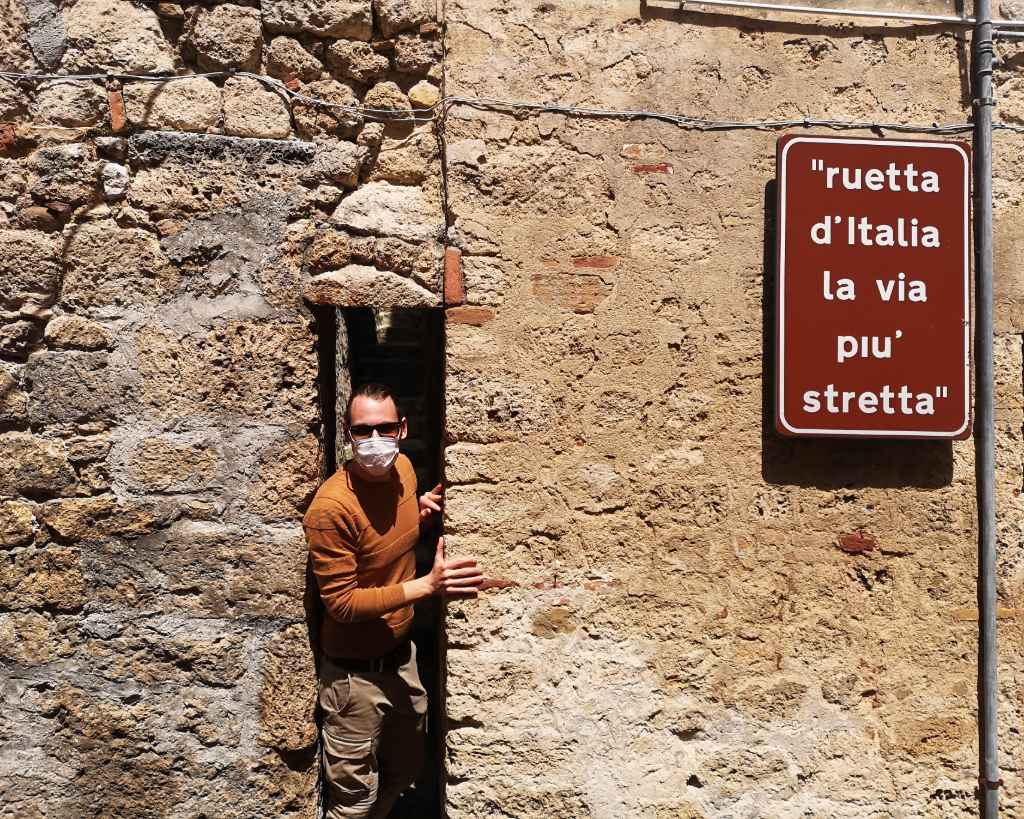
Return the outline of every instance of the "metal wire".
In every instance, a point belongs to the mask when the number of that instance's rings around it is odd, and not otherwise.
[[[434,122],[444,117],[450,108],[460,106],[515,115],[522,114],[554,113],[577,117],[624,120],[652,120],[670,123],[682,129],[698,131],[753,130],[771,131],[789,128],[827,128],[835,130],[877,130],[899,133],[926,133],[952,135],[970,132],[974,126],[972,122],[936,123],[904,123],[807,117],[764,120],[719,120],[679,113],[634,109],[614,109],[458,95],[445,95],[435,105],[418,110],[381,108],[356,104],[334,103],[294,91],[276,78],[245,71],[227,71],[185,75],[152,75],[101,73],[71,75],[37,74],[3,71],[0,78],[12,83],[73,82],[117,81],[122,83],[141,82],[165,83],[199,78],[247,77],[258,81],[272,90],[300,104],[355,117],[387,122],[412,123]],[[1024,126],[1007,123],[993,123],[992,129],[1024,134]]]

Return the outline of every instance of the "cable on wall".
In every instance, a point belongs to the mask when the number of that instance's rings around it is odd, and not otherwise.
[[[866,130],[953,135],[970,132],[974,127],[972,122],[938,123],[907,123],[808,117],[761,120],[718,120],[678,113],[654,111],[645,109],[615,109],[454,95],[445,96],[433,106],[416,111],[334,103],[295,91],[278,79],[265,75],[242,71],[225,71],[178,75],[97,73],[87,74],[34,74],[18,72],[0,71],[0,79],[15,84],[37,84],[47,82],[142,82],[163,83],[199,78],[226,78],[234,76],[251,78],[291,100],[309,106],[379,121],[420,123],[433,122],[443,117],[451,107],[460,106],[512,114],[554,113],[578,117],[627,120],[652,120],[670,123],[687,130],[702,131],[753,130],[773,131],[788,128],[829,128],[835,130]],[[1024,126],[1007,123],[993,123],[992,129],[1024,134]]]

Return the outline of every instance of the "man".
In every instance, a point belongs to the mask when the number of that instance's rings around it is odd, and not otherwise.
[[[422,522],[441,509],[441,486],[417,498],[416,476],[407,457],[399,453],[398,442],[407,436],[407,424],[388,388],[372,383],[353,391],[345,413],[346,436],[355,456],[320,487],[302,521],[325,614],[320,633],[321,666],[319,700],[323,712],[322,749],[328,819],[347,817],[384,819],[402,790],[414,781],[423,760],[427,701],[417,670],[415,647],[408,638],[415,602],[433,596],[474,597],[484,579],[474,559],[445,560],[443,538],[439,538],[432,572],[416,579],[414,550]]]

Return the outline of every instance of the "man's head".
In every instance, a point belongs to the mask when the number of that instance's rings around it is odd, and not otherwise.
[[[351,394],[346,407],[345,416],[346,434],[352,443],[378,436],[404,439],[408,433],[406,420],[400,413],[397,403],[388,387],[379,383],[369,383],[358,387]]]

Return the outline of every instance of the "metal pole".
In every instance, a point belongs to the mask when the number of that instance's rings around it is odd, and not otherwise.
[[[975,0],[975,24],[973,36],[974,80],[974,215],[976,316],[975,325],[975,426],[974,430],[978,527],[978,595],[979,617],[978,679],[979,744],[979,787],[980,815],[986,819],[998,819],[999,778],[997,754],[997,664],[996,617],[995,462],[993,394],[992,193],[992,72],[994,52],[990,0]]]

